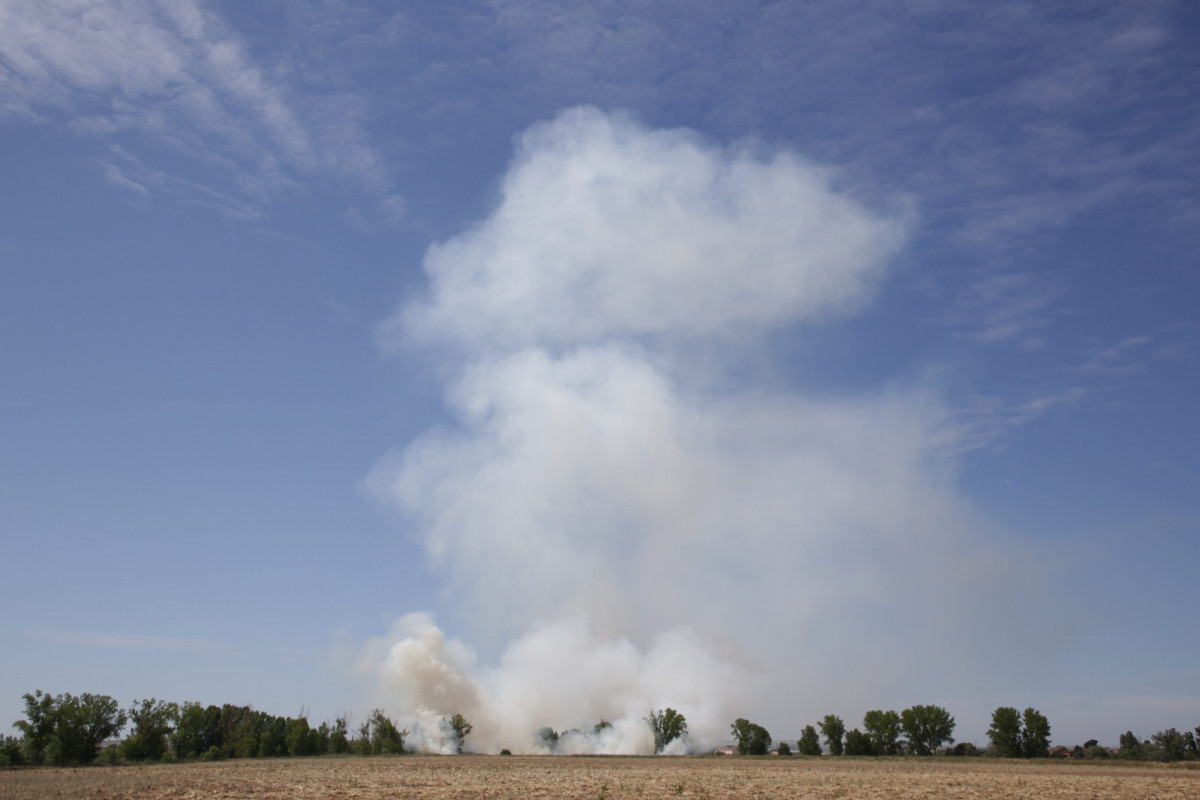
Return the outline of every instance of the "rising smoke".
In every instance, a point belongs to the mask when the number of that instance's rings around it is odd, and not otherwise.
[[[712,147],[688,131],[655,131],[625,117],[579,107],[523,134],[493,212],[478,225],[428,250],[429,295],[405,304],[379,329],[384,345],[434,350],[446,365],[446,399],[455,424],[435,429],[381,460],[367,482],[416,526],[433,567],[469,613],[472,637],[503,641],[497,663],[480,665],[470,647],[445,635],[426,614],[410,614],[363,648],[355,665],[358,679],[414,729],[413,745],[432,752],[453,752],[440,718],[462,712],[476,727],[467,744],[480,751],[545,752],[548,744],[533,733],[543,726],[572,731],[555,745],[560,752],[653,753],[648,711],[670,706],[687,716],[691,749],[727,741],[730,721],[741,715],[799,730],[790,719],[813,703],[868,702],[887,692],[910,690],[929,659],[906,643],[920,642],[924,650],[971,649],[963,622],[984,607],[1006,568],[974,532],[981,523],[952,491],[950,418],[934,393],[894,388],[860,397],[812,397],[729,379],[730,369],[760,358],[762,334],[802,323],[809,336],[821,320],[860,309],[872,299],[888,260],[905,241],[911,218],[903,206],[877,211],[832,188],[836,176],[791,154],[752,146]],[[906,654],[881,667],[880,652]]]

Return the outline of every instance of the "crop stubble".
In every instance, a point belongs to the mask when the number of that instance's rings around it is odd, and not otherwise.
[[[376,798],[557,798],[602,800],[672,798],[974,798],[996,800],[1036,797],[1056,798],[1193,800],[1200,796],[1200,770],[1154,765],[1086,764],[935,759],[765,758],[499,757],[495,756],[405,757],[252,760],[198,764],[12,770],[0,773],[0,799],[29,800],[36,798],[74,798],[148,800],[152,798],[253,798],[257,800],[292,798],[334,798],[345,800]]]

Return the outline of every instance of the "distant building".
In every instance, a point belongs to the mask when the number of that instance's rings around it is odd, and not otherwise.
[[[712,752],[717,755],[736,755],[738,751],[736,745],[726,745],[724,746],[716,747]]]

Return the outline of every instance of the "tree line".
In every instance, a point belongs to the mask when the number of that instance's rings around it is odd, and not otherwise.
[[[23,695],[26,718],[12,724],[21,736],[0,736],[0,766],[90,763],[98,759],[133,762],[294,756],[402,754],[409,731],[401,728],[381,709],[374,709],[365,721],[352,728],[349,713],[313,728],[303,710],[296,718],[276,716],[245,706],[139,700],[124,710],[112,697],[85,693],[52,695],[39,691]],[[970,743],[954,744],[955,718],[937,705],[915,705],[900,712],[880,710],[866,711],[861,727],[848,730],[840,717],[830,714],[804,728],[796,747],[800,755],[864,756],[930,755],[939,752],[960,756],[987,755],[1008,758],[1044,758],[1052,755],[1158,761],[1199,760],[1200,725],[1193,731],[1162,730],[1143,741],[1129,730],[1120,736],[1118,749],[1103,748],[1093,739],[1071,750],[1050,747],[1050,723],[1036,708],[998,707],[986,735],[990,744],[983,752]],[[668,708],[651,712],[646,718],[658,754],[678,739],[686,743],[687,721],[681,712]],[[763,726],[739,717],[729,729],[739,755],[765,755],[771,751],[772,737]],[[459,753],[473,727],[460,713],[440,721],[446,739],[455,742]],[[533,734],[534,740],[553,753],[561,734],[546,726]],[[791,743],[781,740],[774,751],[781,755],[792,755]],[[598,736],[612,724],[602,719],[591,731]],[[125,738],[116,738],[129,724]]]
[[[40,691],[24,695],[25,719],[14,723],[21,737],[4,736],[0,748],[0,765],[87,764],[101,757],[101,744],[114,740],[129,722],[129,733],[103,751],[111,761],[209,760],[240,758],[323,755],[327,754],[374,755],[402,753],[408,730],[402,729],[380,709],[374,709],[366,720],[352,730],[348,713],[312,728],[303,710],[298,717],[282,717],[231,704],[205,706],[196,702],[175,703],[152,699],[137,701],[125,710],[111,697],[85,693],[77,697],[70,694],[51,695]],[[473,727],[460,715],[441,721],[461,745]]]
[[[907,754],[929,756],[945,744],[952,744],[955,720],[945,709],[935,705],[915,705],[901,712],[877,710],[868,711],[864,717],[862,729],[847,730],[842,719],[834,714],[827,715],[815,725],[806,725],[797,743],[797,753],[807,756],[819,756],[825,752],[821,745],[822,736],[831,755],[878,756]],[[738,753],[744,755],[766,755],[770,750],[772,741],[769,733],[761,726],[739,718],[730,726]],[[781,755],[792,755],[790,743],[781,741],[775,751]]]
[[[1021,712],[1012,707],[1000,707],[995,710],[987,734],[989,745],[985,751],[970,743],[954,744],[955,719],[943,707],[916,705],[901,712],[876,710],[866,712],[861,729],[847,730],[842,719],[834,714],[827,715],[815,725],[806,725],[797,743],[797,753],[807,756],[823,756],[822,737],[830,755],[867,756],[930,755],[948,746],[945,754],[955,756],[989,756],[1005,758],[1031,758],[1068,757],[1090,759],[1119,759],[1164,762],[1200,760],[1200,725],[1192,731],[1179,732],[1174,727],[1163,730],[1142,741],[1130,730],[1120,736],[1118,749],[1101,747],[1095,738],[1073,748],[1050,748],[1051,728],[1047,717],[1032,706]],[[731,733],[737,744],[737,753],[744,755],[764,755],[771,751],[771,736],[764,728],[743,718],[731,724]],[[782,741],[775,750],[779,755],[792,755],[790,742]]]

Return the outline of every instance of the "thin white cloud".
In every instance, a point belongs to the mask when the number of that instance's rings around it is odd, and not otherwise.
[[[1093,375],[1100,375],[1113,378],[1120,378],[1146,370],[1144,356],[1140,356],[1153,341],[1150,337],[1142,336],[1125,337],[1115,344],[1094,349],[1086,361],[1077,367],[1078,372]]]
[[[109,161],[101,163],[101,168],[105,178],[111,183],[117,186],[128,189],[144,197],[149,195],[149,191],[141,184],[127,177],[122,171],[119,166]]]
[[[1010,391],[989,395],[977,394],[964,401],[956,414],[956,444],[963,452],[979,449],[1003,448],[1016,430],[1062,410],[1084,408],[1094,411],[1106,412],[1126,407],[1128,401],[1126,393],[1136,385],[1136,378],[1150,373],[1153,362],[1160,360],[1170,361],[1190,355],[1191,337],[1178,337],[1184,330],[1176,329],[1160,333],[1160,337],[1171,338],[1171,344],[1165,345],[1158,338],[1147,336],[1129,336],[1114,342],[1090,342],[1066,364],[1034,370],[1024,377],[1024,394]]]
[[[1040,392],[1031,396],[1015,399],[999,396],[975,395],[965,400],[957,415],[958,425],[953,441],[960,452],[988,449],[1004,449],[1017,429],[1033,423],[1057,410],[1077,406],[1095,393],[1092,387],[1069,382],[1065,385],[1051,387],[1043,386]]]
[[[114,169],[131,182],[147,188],[148,192],[156,196],[169,199],[182,205],[203,207],[230,219],[246,221],[262,217],[262,211],[254,200],[236,192],[222,192],[207,184],[194,181],[163,171],[152,168],[141,158],[119,145],[110,145],[108,156],[100,162],[107,168]]]
[[[946,309],[939,315],[939,322],[950,326],[972,340],[985,344],[1014,343],[1027,349],[1037,348],[1039,334],[1059,319],[1064,312],[1058,305],[1064,294],[1064,289],[1051,278],[1027,272],[1006,272],[994,271],[979,276],[948,301]]]
[[[352,324],[356,323],[356,315],[353,309],[346,305],[333,300],[325,300],[320,304],[324,307],[328,319],[339,324]]]

